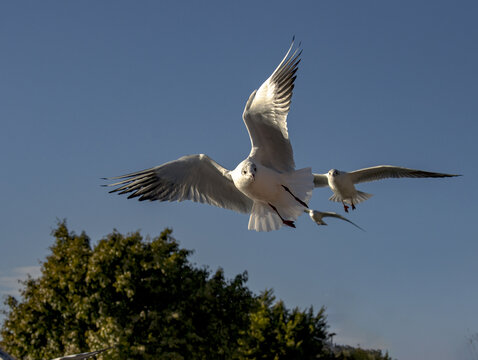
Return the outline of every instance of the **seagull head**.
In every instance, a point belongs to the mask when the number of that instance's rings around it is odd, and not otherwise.
[[[257,171],[257,166],[250,160],[246,160],[242,162],[241,173],[241,177],[246,179],[251,182],[255,180],[255,176]]]
[[[339,170],[335,169],[331,169],[330,171],[329,169],[327,176],[328,174],[329,179],[331,177],[335,177],[339,175],[341,172]]]
[[[251,159],[247,158],[247,159],[238,164],[237,166],[231,173],[232,178],[237,188],[242,189],[248,188],[255,180],[257,170],[257,166],[255,164]]]

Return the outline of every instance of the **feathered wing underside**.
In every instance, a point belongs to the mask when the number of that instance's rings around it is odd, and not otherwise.
[[[355,184],[389,178],[436,178],[451,177],[460,176],[460,175],[432,172],[407,168],[388,165],[381,165],[379,166],[371,167],[358,170],[349,173],[351,180]]]
[[[356,193],[351,197],[343,197],[339,194],[334,192],[334,193],[329,199],[330,201],[339,202],[344,202],[350,204],[358,204],[368,199],[374,195],[360,191],[356,191]]]
[[[169,201],[176,201],[191,200],[195,202],[205,203],[223,208],[229,209],[244,213],[249,213],[252,207],[252,201],[235,187],[228,170],[224,168],[206,155],[201,154],[186,156],[153,168],[108,179],[109,180],[122,180],[106,186],[117,186],[112,192],[120,194],[129,194],[128,198],[138,197],[140,201],[148,200]]]
[[[320,187],[324,187],[328,186],[328,178],[326,174],[313,174],[314,178],[314,186],[315,188]]]
[[[289,139],[287,127],[287,115],[289,111],[293,89],[301,53],[298,48],[292,53],[293,42],[287,53],[279,65],[268,79],[262,84],[260,88],[252,93],[247,101],[243,115],[243,119],[250,135],[252,149],[251,150],[250,157],[271,168],[283,172],[292,171],[295,167],[292,148]]]

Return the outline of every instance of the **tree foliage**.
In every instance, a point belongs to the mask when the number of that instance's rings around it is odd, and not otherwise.
[[[275,298],[270,291],[265,291],[257,300],[256,308],[251,313],[249,326],[240,340],[240,350],[243,357],[249,359],[315,359],[320,358],[324,359],[329,357],[329,352],[325,345],[329,335],[326,330],[327,326],[323,307],[315,316],[312,307],[304,312],[296,308],[291,311],[287,309],[282,301],[274,303]]]
[[[5,302],[5,320],[1,326],[2,347],[19,359],[41,359],[113,346],[111,350],[98,356],[99,359],[324,359],[339,357],[326,345],[329,336],[323,307],[315,314],[312,308],[305,311],[287,309],[282,301],[276,302],[270,290],[257,297],[246,287],[247,273],[239,274],[231,280],[226,279],[221,268],[212,274],[207,268],[197,268],[188,261],[191,251],[180,248],[168,228],[154,239],[145,239],[137,232],[125,236],[115,231],[93,245],[85,233],[78,235],[68,230],[65,222],[60,222],[53,233],[55,240],[50,254],[42,264],[40,278],[29,278],[23,282],[21,302],[10,295]]]

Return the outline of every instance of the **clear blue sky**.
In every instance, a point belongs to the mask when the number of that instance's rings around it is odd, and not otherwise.
[[[66,218],[72,231],[86,231],[94,241],[116,229],[124,233],[140,229],[144,235],[156,235],[169,226],[183,247],[196,250],[191,260],[200,266],[223,267],[229,278],[247,269],[250,288],[256,292],[269,288],[290,307],[325,306],[336,342],[388,350],[395,359],[470,359],[466,336],[478,331],[477,141],[478,96],[478,4],[473,1],[364,1],[263,2],[259,1],[140,1],[9,1],[0,4],[0,185],[2,192],[0,207],[0,294],[14,293],[13,279],[35,272],[39,261],[44,259],[53,240],[50,234],[58,218]],[[248,216],[196,203],[142,203],[106,193],[100,177],[118,175],[160,164],[187,154],[205,153],[230,170],[250,152],[250,142],[241,118],[247,96],[266,79],[284,55],[294,34],[302,42],[303,54],[288,122],[297,168],[311,166],[314,172],[325,172],[332,168],[351,170],[385,163],[427,170],[465,174],[461,178],[387,180],[358,186],[361,190],[375,194],[348,217],[368,231],[362,232],[344,222],[329,220],[329,226],[319,228],[305,216],[298,219],[297,228],[259,234],[247,230]],[[311,204],[314,209],[343,212],[339,205],[328,201],[330,189],[316,189]]]

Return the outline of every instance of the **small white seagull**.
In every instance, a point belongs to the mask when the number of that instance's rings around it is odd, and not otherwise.
[[[462,176],[458,175],[432,172],[388,165],[381,165],[379,166],[365,168],[349,172],[341,171],[334,169],[329,170],[327,174],[314,174],[314,187],[321,187],[329,186],[334,194],[328,199],[331,201],[342,202],[345,212],[348,212],[349,206],[345,204],[351,205],[353,210],[356,208],[355,205],[370,198],[373,195],[355,189],[355,184],[389,178],[438,178]]]
[[[310,209],[306,209],[305,212],[309,214],[310,218],[318,225],[328,225],[323,220],[324,217],[331,217],[340,219],[350,223],[351,224],[363,231],[365,231],[365,230],[346,218],[334,212],[323,212],[315,210]]]
[[[281,62],[269,78],[256,90],[252,92],[246,104],[243,114],[243,120],[249,133],[252,148],[249,156],[232,171],[226,169],[204,154],[191,155],[145,170],[107,179],[120,181],[106,186],[118,186],[112,192],[123,194],[130,193],[129,198],[139,197],[139,200],[179,201],[190,200],[250,214],[248,229],[259,231],[276,230],[283,226],[295,227],[294,221],[308,208],[308,203],[314,187],[313,176],[310,168],[296,170],[287,127],[287,116],[289,111],[293,89],[301,53],[298,48],[292,53],[293,41],[290,48]]]

